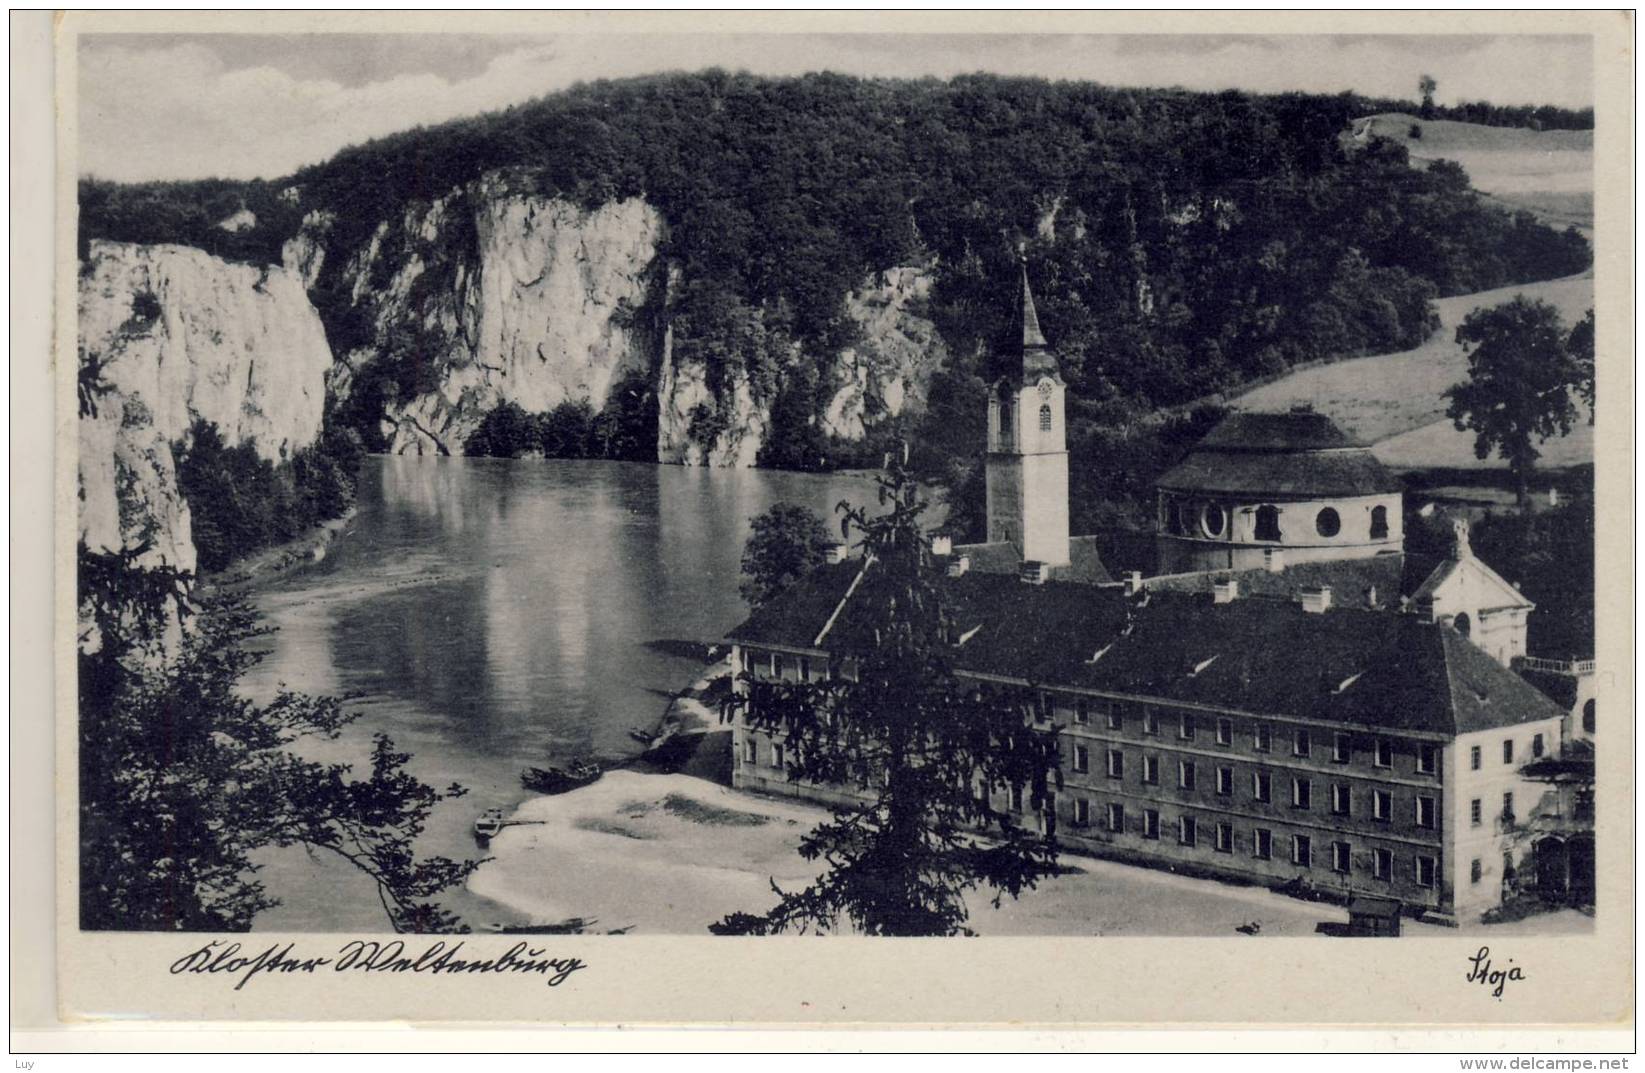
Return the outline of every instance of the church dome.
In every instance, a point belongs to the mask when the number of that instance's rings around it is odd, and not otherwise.
[[[1212,430],[1178,465],[1158,480],[1160,490],[1255,495],[1273,498],[1361,496],[1399,492],[1400,484],[1370,452],[1367,445],[1353,439],[1325,415],[1306,411],[1278,413],[1244,412],[1232,414]]]

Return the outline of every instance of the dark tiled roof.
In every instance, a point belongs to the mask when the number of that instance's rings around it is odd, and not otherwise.
[[[1405,554],[1384,554],[1363,559],[1295,564],[1276,572],[1260,568],[1237,571],[1226,570],[1145,578],[1145,587],[1157,591],[1211,593],[1215,581],[1231,578],[1237,580],[1239,597],[1293,599],[1304,588],[1330,587],[1333,606],[1358,608],[1397,607],[1406,585]],[[1369,601],[1374,588],[1375,605]]]
[[[1574,676],[1526,669],[1517,671],[1521,677],[1567,711],[1575,706],[1578,694],[1578,680]]]
[[[1156,482],[1161,489],[1275,497],[1352,496],[1398,492],[1401,487],[1398,480],[1366,450],[1338,450],[1319,452],[1221,452],[1197,448]]]
[[[1326,414],[1304,411],[1287,412],[1234,412],[1212,429],[1198,444],[1200,449],[1223,451],[1248,451],[1291,452],[1368,446],[1346,435]]]
[[[1070,564],[1051,568],[1051,577],[1056,580],[1075,581],[1090,584],[1105,584],[1114,581],[1101,559],[1098,547],[1098,538],[1094,536],[1070,537]],[[955,556],[963,555],[970,558],[970,569],[984,573],[1017,575],[1023,562],[1014,545],[1009,542],[994,542],[981,544],[957,546],[952,550]]]
[[[1153,592],[1145,600],[1125,596],[1120,588],[1052,581],[1036,587],[1007,576],[976,572],[941,582],[958,634],[970,637],[952,651],[960,669],[1052,686],[1077,687],[1241,710],[1447,735],[1563,715],[1554,703],[1449,629],[1398,613],[1339,609],[1316,615],[1288,602],[1248,598],[1217,606],[1202,594]],[[732,633],[733,640],[808,646],[839,604],[856,571],[835,566],[811,576]],[[854,607],[875,606],[877,570],[869,569],[838,615],[823,647],[838,651],[864,650],[871,642],[868,625]]]

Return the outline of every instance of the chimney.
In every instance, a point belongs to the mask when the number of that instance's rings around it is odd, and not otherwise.
[[[836,564],[844,562],[847,557],[847,546],[842,543],[831,543],[825,551],[825,562],[832,564]]]
[[[1238,598],[1239,585],[1237,579],[1231,577],[1217,579],[1212,583],[1213,604],[1224,604],[1232,602]]]
[[[1124,593],[1128,596],[1135,596],[1143,587],[1142,572],[1134,570],[1127,572],[1124,581]]]
[[[945,535],[938,535],[931,538],[931,552],[933,556],[944,557],[952,555],[952,537]]]
[[[1549,507],[1557,507],[1559,504],[1559,492],[1557,487],[1550,487],[1548,494]]]
[[[1042,584],[1049,579],[1050,567],[1044,562],[1033,560],[1026,560],[1021,565],[1019,576],[1021,580],[1027,583],[1037,585]]]
[[[965,554],[954,558],[947,564],[946,571],[948,577],[960,577],[968,572],[970,565],[970,557]]]
[[[1304,611],[1311,613],[1323,613],[1331,607],[1331,589],[1328,585],[1315,588],[1304,588],[1300,590],[1299,601]]]
[[[1275,573],[1282,572],[1285,567],[1283,549],[1270,547],[1264,550],[1264,565],[1268,572]]]
[[[1378,591],[1376,585],[1372,584],[1367,588],[1365,596],[1366,606],[1371,609],[1376,609],[1379,607],[1378,600]]]

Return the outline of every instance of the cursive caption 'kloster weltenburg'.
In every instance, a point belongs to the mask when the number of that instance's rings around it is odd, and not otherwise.
[[[213,940],[171,963],[170,974],[223,974],[236,980],[236,992],[258,975],[323,972],[404,973],[438,975],[475,974],[520,974],[542,976],[547,986],[556,987],[588,965],[579,958],[545,958],[545,952],[520,941],[498,955],[482,957],[461,957],[466,942],[435,941],[413,953],[402,940],[381,941],[356,939],[344,943],[332,956],[306,956],[295,950],[297,943],[273,944],[254,954],[242,953],[242,943]]]

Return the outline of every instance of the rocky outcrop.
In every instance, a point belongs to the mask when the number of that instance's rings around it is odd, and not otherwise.
[[[105,389],[86,396],[96,411],[79,422],[79,536],[93,551],[151,546],[144,558],[192,571],[195,564],[188,509],[177,487],[171,443],[184,438],[196,418],[215,423],[229,445],[250,441],[264,458],[279,460],[312,443],[320,432],[325,401],[325,380],[332,363],[324,331],[298,276],[282,268],[231,264],[189,247],[94,242],[79,277],[79,367],[95,367]]]
[[[423,382],[388,405],[384,417],[383,437],[394,453],[457,453],[489,409],[510,401],[531,412],[544,412],[565,401],[586,400],[598,411],[614,383],[634,368],[651,369],[650,346],[636,326],[636,313],[644,304],[664,226],[659,212],[637,197],[590,209],[524,191],[504,176],[490,176],[448,196],[410,209],[398,221],[381,225],[344,268],[344,281],[355,307],[367,314],[372,340],[345,355],[351,379],[370,362],[384,361],[421,370]]]
[[[841,351],[832,361],[834,392],[820,417],[825,433],[849,441],[860,440],[875,421],[923,409],[926,388],[932,375],[948,360],[948,350],[932,322],[924,314],[934,279],[928,269],[901,266],[881,273],[878,279],[848,296],[846,310],[859,329],[860,343]]]

